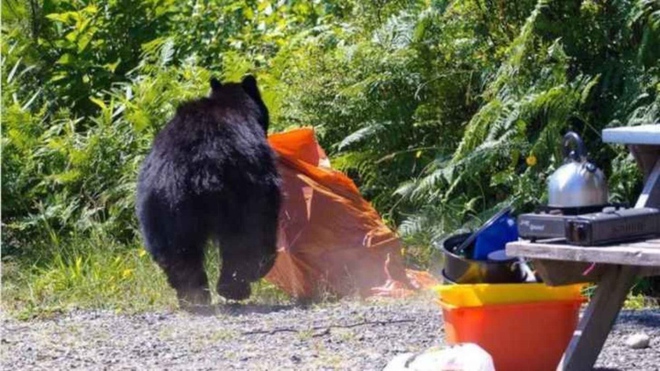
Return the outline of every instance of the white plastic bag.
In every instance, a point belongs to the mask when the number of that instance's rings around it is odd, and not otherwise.
[[[477,345],[472,343],[466,343],[443,349],[432,348],[420,354],[407,353],[397,356],[387,365],[383,371],[495,371],[492,358],[487,352]]]

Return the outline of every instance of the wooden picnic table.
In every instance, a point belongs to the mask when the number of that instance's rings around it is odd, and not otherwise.
[[[607,337],[625,300],[637,277],[660,275],[660,238],[648,240],[595,247],[572,246],[561,240],[550,240],[533,242],[521,240],[507,244],[506,249],[507,254],[531,259],[537,271],[546,284],[555,286],[583,282],[593,282],[598,285],[557,368],[557,370],[587,370],[592,369]],[[642,125],[644,126],[615,128],[603,130],[603,142],[627,145],[644,174],[644,188],[634,207],[660,207],[660,125]]]

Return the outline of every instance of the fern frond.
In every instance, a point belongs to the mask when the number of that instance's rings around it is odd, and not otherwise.
[[[384,129],[385,125],[377,123],[371,123],[346,136],[337,146],[337,150],[341,151],[352,145],[363,141],[371,138]]]

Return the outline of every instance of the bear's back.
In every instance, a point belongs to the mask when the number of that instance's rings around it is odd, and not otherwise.
[[[259,123],[259,115],[258,106],[246,95],[235,94],[213,98],[203,98],[185,103],[179,107],[175,116],[155,138],[152,150],[145,162],[140,183],[149,190],[163,194],[171,205],[183,200],[185,195],[192,197],[196,195],[214,196],[246,197],[267,187],[277,187],[278,178],[273,151],[267,142],[265,133]]]

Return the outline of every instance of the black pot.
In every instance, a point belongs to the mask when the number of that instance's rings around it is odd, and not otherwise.
[[[449,279],[444,272],[443,270],[441,274],[442,278],[442,284],[445,285],[452,285],[457,284],[457,283]]]
[[[437,243],[435,247],[443,251],[444,257],[443,278],[452,283],[464,284],[469,283],[520,283],[524,282],[526,277],[519,264],[518,259],[514,258],[504,261],[499,261],[473,260],[454,254],[454,249],[458,247],[462,242],[470,236],[470,232],[461,234],[454,235]],[[474,246],[470,244],[465,251],[469,253],[473,250]]]

